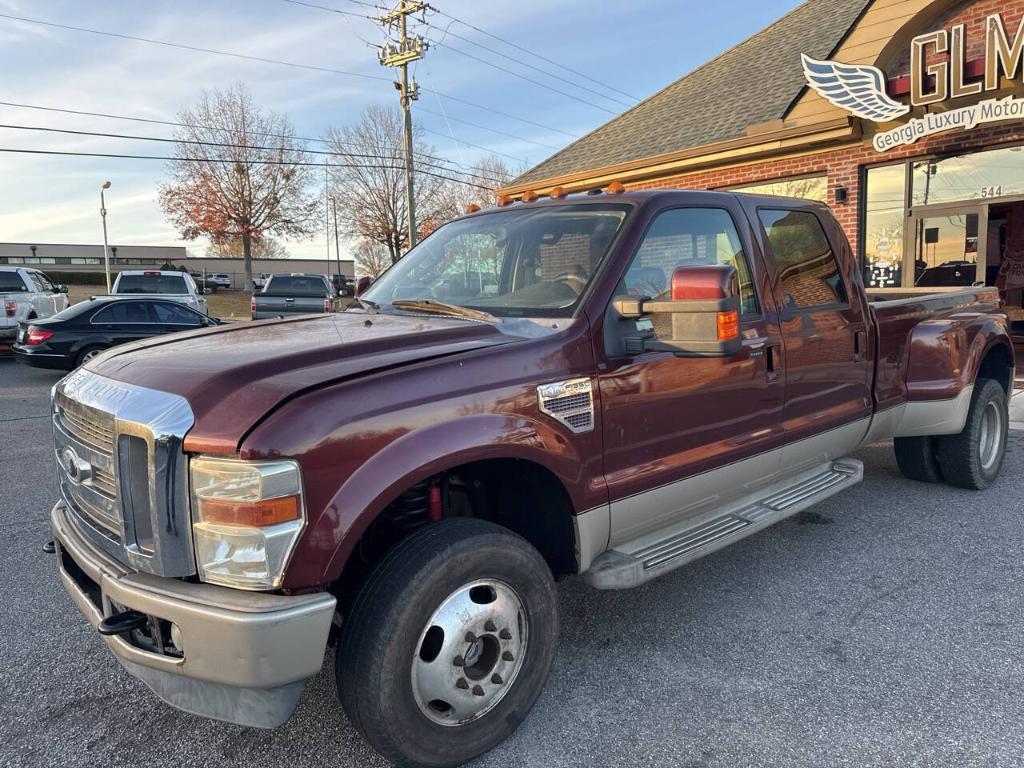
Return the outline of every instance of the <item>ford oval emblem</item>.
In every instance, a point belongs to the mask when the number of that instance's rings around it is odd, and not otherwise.
[[[87,462],[80,458],[72,447],[66,447],[61,454],[61,463],[70,481],[75,484],[79,484],[88,480],[91,476],[91,465]]]

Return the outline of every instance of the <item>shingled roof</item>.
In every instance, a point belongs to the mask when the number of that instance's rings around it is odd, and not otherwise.
[[[782,119],[805,85],[800,58],[801,52],[820,59],[831,56],[872,0],[809,0],[783,18],[555,154],[517,179],[515,185],[595,169],[743,137],[748,126]]]

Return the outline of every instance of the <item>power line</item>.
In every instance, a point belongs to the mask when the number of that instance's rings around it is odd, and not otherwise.
[[[475,55],[454,47],[447,43],[440,43],[431,41],[434,46],[446,48],[453,52],[534,85],[551,91],[562,96],[612,115],[619,114],[614,111],[601,106],[584,98],[569,93],[522,74],[513,71]]]
[[[541,147],[557,151],[563,148],[552,145],[539,142],[522,137],[467,120],[450,116],[421,106],[419,106],[418,111],[448,120],[454,122],[463,124],[522,142],[526,142]]]
[[[150,118],[105,113],[12,102],[0,101],[0,106],[4,106],[80,116],[85,116],[167,126],[190,128],[194,127],[210,130],[223,130],[213,126],[202,125],[192,126],[180,122]],[[335,145],[346,146],[351,144],[335,139],[315,138],[289,134],[252,132],[251,135],[257,137],[294,140],[320,143],[330,146]],[[486,170],[479,166],[465,166],[447,158],[421,152],[421,157],[451,166],[451,172],[469,172]],[[394,155],[387,158],[398,160],[402,159],[402,155]]]
[[[626,107],[631,107],[632,104],[610,96],[512,56],[480,43],[462,35],[440,27],[425,19],[421,22],[429,27],[442,31],[447,35],[463,41],[503,58],[579,89],[609,100]],[[607,112],[614,114],[616,113],[592,102],[564,92],[547,84],[522,75],[454,47],[447,43],[438,41],[431,41],[433,45],[447,48],[454,52],[540,87],[545,88],[566,97]],[[303,0],[283,0],[288,3],[333,13],[352,18],[367,18],[359,14]]]
[[[319,169],[323,167],[377,170],[381,169],[401,171],[405,169],[398,166],[384,166],[377,164],[295,162],[267,160],[238,160],[214,158],[127,154],[119,153],[103,153],[51,150],[0,148],[0,153],[57,156],[160,161],[235,164],[252,166],[261,165],[286,165],[294,167],[311,167]],[[451,177],[421,169],[419,172],[428,176],[491,192],[491,188],[465,180]]]
[[[473,30],[548,63],[565,70],[575,75],[638,102],[638,97],[569,67],[528,49],[518,44],[487,31],[473,24],[447,13],[441,9],[431,6],[436,13]],[[355,3],[357,0],[348,0]]]
[[[419,128],[422,132],[431,134],[471,147],[485,151],[510,159],[514,160],[520,163],[525,163],[524,159],[486,147],[453,137],[454,136],[430,129],[424,128]]]
[[[21,22],[133,41],[228,57],[301,69],[386,82],[391,82],[391,78],[349,71],[225,51],[101,30],[0,13],[0,17]],[[576,135],[555,127],[546,125],[494,108],[483,105],[433,89],[422,89],[459,103],[546,130],[563,134],[578,139]]]
[[[197,146],[232,149],[242,149],[258,151],[279,151],[282,147],[259,146],[255,145],[160,137],[155,137],[65,129],[41,126],[31,126],[11,124],[0,124],[0,129],[9,129],[55,133],[82,136],[128,140],[173,143],[179,145]],[[328,151],[291,147],[291,151],[323,156],[361,158],[361,159],[398,161],[405,159],[397,156],[381,156],[364,153]],[[451,168],[430,163],[422,163],[418,165],[437,170],[452,172]],[[501,183],[502,180],[476,173],[476,177],[490,182]]]

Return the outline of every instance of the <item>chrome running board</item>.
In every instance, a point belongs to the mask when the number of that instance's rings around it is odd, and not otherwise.
[[[844,458],[812,469],[781,483],[777,483],[739,500],[709,519],[703,519],[697,524],[690,520],[620,545],[598,556],[583,577],[590,584],[599,589],[621,589],[637,586],[741,539],[807,508],[863,480],[863,464],[856,459]]]

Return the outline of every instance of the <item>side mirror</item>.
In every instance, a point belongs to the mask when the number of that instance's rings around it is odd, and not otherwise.
[[[59,284],[55,286],[55,293],[60,294],[68,294],[68,286],[64,284]]]
[[[358,279],[355,286],[354,297],[358,297],[364,293],[372,284],[371,278],[367,276],[363,276]]]
[[[739,317],[740,301],[738,276],[735,268],[727,265],[680,267],[671,276],[671,300],[660,300],[623,298],[614,300],[614,308],[623,319],[638,319],[652,314],[655,327],[671,328],[671,336],[648,336],[640,340],[643,351],[667,351],[681,356],[704,357],[724,357],[734,355],[742,346]]]

